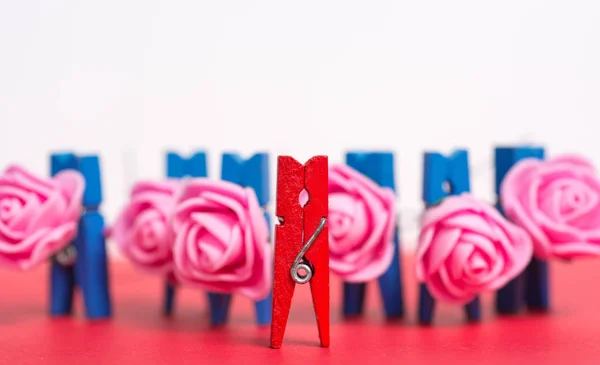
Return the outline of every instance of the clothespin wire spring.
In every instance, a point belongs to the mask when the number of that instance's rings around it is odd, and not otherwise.
[[[310,281],[313,275],[313,268],[311,264],[304,257],[304,256],[316,239],[324,227],[327,220],[324,216],[320,221],[319,225],[313,234],[303,247],[296,258],[292,266],[290,271],[292,278],[296,283],[300,284],[304,284]],[[300,274],[300,270],[302,270],[306,273],[303,275]]]

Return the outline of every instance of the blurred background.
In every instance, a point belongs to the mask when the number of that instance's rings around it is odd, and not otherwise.
[[[271,151],[273,179],[276,154],[290,154],[302,161],[316,154],[328,154],[331,162],[343,162],[344,152],[353,149],[393,150],[396,154],[396,175],[405,249],[414,247],[421,208],[422,154],[426,149],[447,152],[460,146],[469,149],[473,192],[482,198],[493,202],[493,147],[500,144],[534,143],[546,145],[549,155],[570,152],[585,154],[600,164],[600,104],[600,2],[592,0],[553,1],[543,0],[483,1],[479,0],[263,1],[249,0],[195,1],[118,0],[86,1],[0,0],[0,120],[3,137],[0,146],[0,167],[17,162],[40,174],[48,174],[49,154],[54,151],[73,150],[101,154],[105,200],[103,207],[108,223],[113,221],[135,180],[165,176],[165,150],[172,149],[187,154],[199,148],[208,151],[210,176],[219,178],[221,152],[236,151],[249,155],[258,151]]]

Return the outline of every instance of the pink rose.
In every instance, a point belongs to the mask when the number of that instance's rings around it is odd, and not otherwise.
[[[76,171],[66,170],[49,179],[38,178],[21,167],[11,166],[0,177],[0,261],[10,266],[26,270],[45,260],[65,247],[74,239],[82,209],[82,200],[85,183],[81,174]]]
[[[394,251],[395,211],[395,195],[391,189],[380,187],[368,178],[346,165],[335,165],[330,167],[329,176],[329,222],[330,270],[349,282],[365,282],[378,277],[384,273],[392,262]]]
[[[431,294],[435,299],[458,304],[465,304],[471,301],[482,291],[499,289],[522,272],[530,261],[533,250],[531,240],[525,231],[505,219],[495,208],[480,202],[468,194],[446,197],[440,204],[427,210],[423,217],[416,258],[416,275],[419,281],[426,283]]]
[[[593,166],[583,158],[575,156],[564,156],[545,161],[537,159],[525,159],[516,164],[506,175],[501,186],[501,204],[506,216],[526,230],[533,239],[535,256],[544,259],[555,257],[567,259],[580,256],[600,256],[600,181]]]
[[[171,180],[152,182],[141,182],[136,184],[132,190],[129,201],[118,217],[110,232],[121,251],[135,266],[145,271],[160,274],[168,274],[172,272],[173,262],[172,248],[174,236],[170,228],[169,219],[175,204],[176,194],[180,188],[179,182]]]
[[[273,271],[272,249],[269,243],[269,232],[266,220],[253,190],[232,183],[199,178],[188,181],[177,201],[172,222],[176,237],[173,249],[176,277],[182,284],[189,284],[213,292],[231,293],[237,292],[254,300],[264,299],[270,291]]]

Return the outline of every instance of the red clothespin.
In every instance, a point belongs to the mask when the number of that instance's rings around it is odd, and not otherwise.
[[[327,156],[314,156],[303,165],[290,156],[278,156],[276,214],[278,218],[278,224],[275,228],[275,246],[273,300],[271,331],[271,348],[281,348],[296,283],[303,284],[310,282],[314,308],[316,316],[321,346],[328,347],[330,342],[329,255],[327,220],[328,210],[328,165]],[[302,207],[299,198],[304,189],[308,194],[308,202]]]

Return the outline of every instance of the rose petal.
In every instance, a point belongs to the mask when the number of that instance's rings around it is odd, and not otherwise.
[[[465,292],[461,292],[459,297],[449,292],[446,288],[446,284],[442,281],[441,276],[438,272],[427,280],[427,287],[430,293],[435,299],[449,303],[454,304],[465,304],[471,302],[475,298],[476,294]]]
[[[489,260],[494,260],[497,255],[497,249],[495,243],[490,239],[488,235],[481,235],[480,232],[474,231],[467,231],[462,234],[460,238],[460,243],[469,243],[475,247],[488,257]],[[493,230],[492,233],[492,238],[493,236]]]
[[[591,172],[595,171],[594,165],[587,160],[580,156],[576,155],[571,155],[567,154],[567,155],[558,156],[551,160],[552,163],[558,165],[565,165],[568,170],[572,166],[582,170],[587,170]]]
[[[359,283],[366,282],[374,278],[380,277],[389,267],[394,257],[395,252],[393,243],[390,244],[391,249],[380,251],[373,257],[361,264],[362,269],[348,274],[345,278],[345,281]]]
[[[36,194],[40,199],[52,194],[55,191],[56,187],[53,180],[46,180],[38,177],[19,166],[15,165],[10,165],[5,171],[3,177],[18,186],[24,191]]]
[[[233,226],[229,242],[224,253],[222,255],[220,259],[215,260],[214,267],[218,270],[225,268],[229,266],[239,264],[243,262],[244,258],[243,244],[242,240],[244,239],[242,230],[239,225]]]
[[[64,170],[55,175],[53,179],[64,198],[66,203],[66,207],[62,217],[66,221],[71,221],[78,220],[82,212],[82,201],[85,188],[85,179],[78,171],[68,170]]]
[[[342,255],[348,253],[359,245],[365,240],[369,230],[369,222],[366,217],[367,213],[367,209],[363,202],[352,196],[337,193],[329,196],[329,231],[332,236],[331,240],[334,243],[330,245],[330,254],[335,255]],[[336,215],[331,211],[339,211],[336,214],[343,214],[349,217],[349,227],[343,227],[343,235],[336,234],[340,229],[339,225],[336,225],[336,221],[332,218]]]
[[[65,218],[63,215],[66,211],[67,206],[63,198],[57,193],[56,193],[49,196],[43,204],[38,201],[33,199],[29,200],[27,205],[23,209],[21,217],[26,223],[26,232],[31,232],[46,227],[60,225]],[[31,213],[29,217],[25,217],[25,212]],[[78,218],[65,220],[68,221],[74,221]]]
[[[473,293],[477,293],[488,290],[494,290],[498,288],[493,284],[499,281],[497,279],[504,280],[504,276],[503,274],[506,264],[503,255],[496,255],[494,260],[486,263],[487,270],[479,274],[475,273],[471,266],[473,262],[469,262],[465,270],[464,283],[468,288],[469,291]],[[478,250],[475,250],[474,256],[478,254]],[[479,258],[483,259],[482,255],[478,255]]]
[[[12,200],[15,199],[20,202],[20,207],[15,207],[18,211],[11,212],[10,220],[0,220],[0,231],[4,239],[17,241],[23,239],[29,232],[27,231],[28,219],[34,215],[42,203],[36,195],[22,189],[11,182],[7,183],[0,181],[0,200],[4,201],[8,199]]]
[[[465,304],[468,302],[464,302],[465,298],[470,298],[473,296],[461,286],[460,281],[453,281],[445,267],[446,266],[441,266],[439,271],[437,272],[445,291],[454,299],[450,302],[461,304]]]
[[[269,243],[269,238],[270,234],[267,219],[264,212],[260,206],[255,192],[250,189],[246,189],[246,199],[247,203],[246,206],[249,218],[250,226],[254,241],[258,247],[257,250],[258,250],[261,258],[265,248],[269,253],[272,247]]]
[[[220,244],[217,239],[210,243],[206,243],[207,240],[210,240],[210,236],[206,238],[203,234],[204,228],[195,224],[190,224],[189,228],[186,233],[185,241],[185,248],[186,258],[191,267],[202,266],[202,262],[210,261],[211,254],[219,255],[215,253],[216,249],[211,250],[209,247],[213,247]],[[201,255],[200,253],[201,249],[205,249],[202,253],[203,258],[208,256],[208,259],[201,260]]]
[[[425,266],[425,262],[424,258],[433,242],[433,239],[435,235],[435,226],[431,226],[427,228],[422,228],[420,233],[419,238],[417,249],[415,257],[416,265],[416,277],[418,281],[422,282],[426,279],[426,274],[429,270]]]
[[[436,243],[435,247],[430,248],[427,255],[424,258],[425,266],[427,269],[426,274],[429,275],[439,270],[443,264],[444,260],[446,260],[458,243],[463,231],[457,228],[452,228],[450,229],[442,229],[436,232],[435,236],[433,239]]]
[[[600,245],[590,244],[586,242],[564,242],[559,245],[555,245],[553,248],[553,253],[556,257],[564,259],[570,259],[578,257],[600,256]]]
[[[190,217],[192,221],[203,227],[206,231],[216,238],[221,247],[225,247],[226,243],[230,240],[232,229],[235,225],[235,216],[225,213],[204,212],[193,212]]]
[[[59,251],[65,247],[74,239],[77,232],[77,225],[71,222],[60,226],[46,232],[40,236],[40,240],[38,244],[34,245],[30,260],[21,263],[21,269],[28,270],[45,260],[51,255]]]

